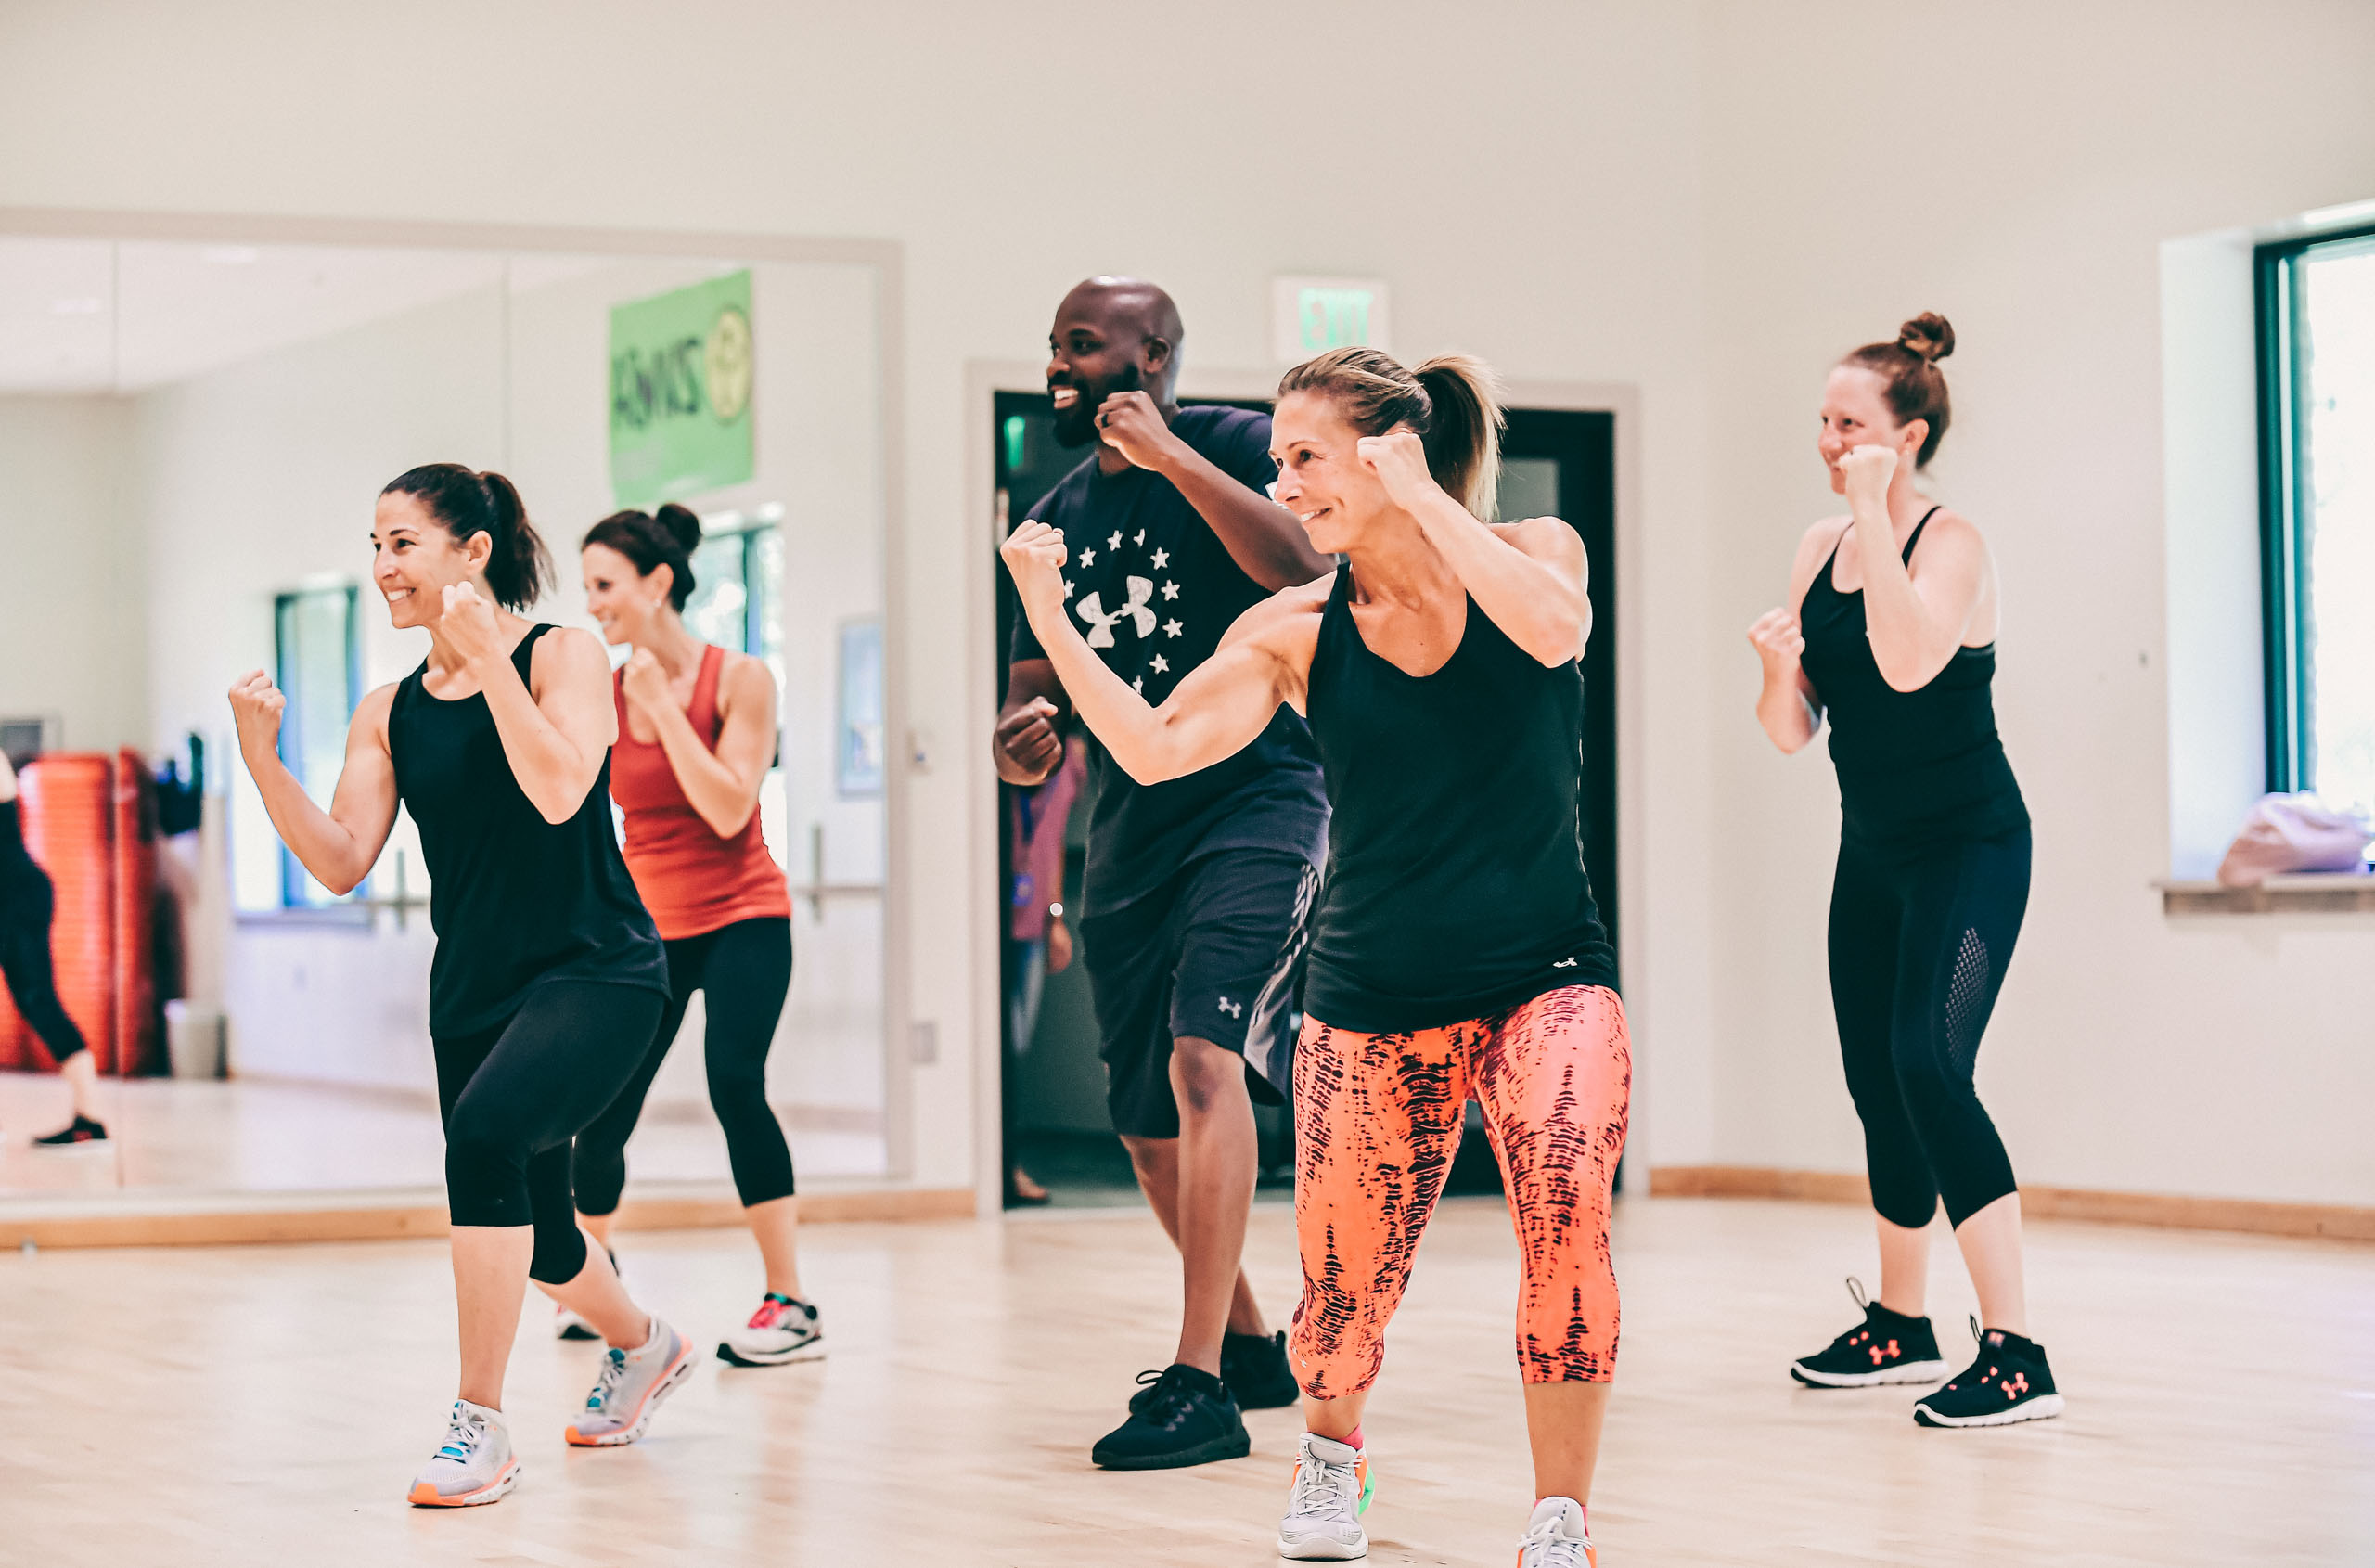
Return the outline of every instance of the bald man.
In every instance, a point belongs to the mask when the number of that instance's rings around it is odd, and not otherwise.
[[[1283,705],[1258,740],[1226,764],[1153,786],[1137,785],[1090,738],[1091,811],[1084,906],[1074,927],[1094,997],[1110,1112],[1147,1197],[1183,1255],[1183,1317],[1173,1365],[1129,1401],[1129,1419],[1093,1446],[1093,1461],[1109,1469],[1166,1469],[1243,1456],[1251,1447],[1239,1410],[1293,1404],[1299,1391],[1239,1266],[1258,1158],[1251,1094],[1275,1101],[1285,1081],[1309,911],[1325,848],[1327,811],[1316,751],[1303,719]],[[1157,704],[1214,649],[1238,615],[1279,588],[1309,582],[1330,569],[1291,515],[1268,500],[1270,419],[1257,411],[1176,404],[1181,320],[1168,294],[1144,280],[1097,276],[1075,287],[1058,308],[1046,373],[1059,441],[1097,450],[1027,513],[1066,536],[1068,606],[1107,664]],[[997,771],[1010,784],[1037,784],[1059,764],[1069,701],[1026,622],[1016,619],[1009,687],[995,735]]]

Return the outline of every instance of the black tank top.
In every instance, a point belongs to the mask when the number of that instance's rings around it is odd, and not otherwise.
[[[1312,936],[1304,1009],[1318,1022],[1365,1033],[1406,1032],[1495,1015],[1560,986],[1615,984],[1613,955],[1598,919],[1582,858],[1582,672],[1573,662],[1549,669],[1516,647],[1470,598],[1459,645],[1442,669],[1423,678],[1410,675],[1368,649],[1351,613],[1352,568],[1341,567],[1323,617],[1309,678],[1307,708],[1331,808],[1327,871]]]
[[[445,701],[425,692],[426,662],[396,689],[389,719],[389,742],[399,794],[417,824],[431,883],[430,916],[437,941],[431,970],[430,1019],[432,1035],[470,1035],[504,1023],[538,983],[555,979],[599,980],[668,992],[665,950],[624,867],[610,815],[607,761],[573,817],[548,824],[518,786],[483,694]],[[550,625],[533,626],[511,655],[523,684],[529,680],[533,648]]]
[[[1960,648],[1936,677],[1914,692],[1897,692],[1882,676],[1869,645],[1864,595],[1839,592],[1831,578],[1845,533],[1808,588],[1799,615],[1805,645],[1801,662],[1828,714],[1845,833],[1863,843],[1894,851],[2000,837],[2028,828],[2029,816],[1996,730],[1990,690],[1996,663],[1994,645]],[[1929,521],[1940,508],[1932,507],[1909,535],[1902,555],[1907,564]]]

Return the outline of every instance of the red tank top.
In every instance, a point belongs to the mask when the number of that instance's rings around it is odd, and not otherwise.
[[[790,916],[787,879],[766,848],[757,810],[732,839],[721,838],[689,803],[661,743],[636,741],[631,732],[622,672],[613,674],[619,733],[610,764],[610,791],[624,816],[624,855],[635,882],[663,939],[675,940],[704,934],[745,919]],[[706,646],[687,715],[697,736],[713,751],[722,726],[715,698],[725,649]]]

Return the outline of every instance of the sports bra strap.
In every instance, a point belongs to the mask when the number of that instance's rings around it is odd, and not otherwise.
[[[1904,549],[1902,559],[1909,567],[1910,559],[1928,522],[1944,508],[1940,505],[1933,505],[1922,517],[1909,535]]]

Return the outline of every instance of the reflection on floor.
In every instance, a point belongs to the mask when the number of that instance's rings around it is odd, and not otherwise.
[[[0,1254],[0,1369],[21,1418],[0,1425],[8,1547],[39,1564],[459,1563],[959,1564],[966,1568],[1268,1565],[1298,1420],[1293,1410],[1253,1412],[1252,1458],[1178,1472],[1098,1473],[1086,1447],[1118,1418],[1135,1374],[1168,1353],[1177,1290],[1171,1245],[1143,1212],[893,1226],[822,1226],[803,1239],[803,1276],[823,1310],[831,1358],[806,1366],[737,1371],[708,1359],[634,1448],[568,1450],[559,1430],[595,1376],[597,1347],[554,1343],[541,1310],[524,1322],[507,1402],[525,1476],[517,1494],[489,1510],[407,1511],[402,1489],[438,1439],[454,1369],[445,1249],[427,1242]],[[1793,1387],[1782,1368],[1853,1318],[1839,1277],[1868,1266],[1869,1222],[1853,1208],[1663,1199],[1624,1202],[1614,1249],[1625,1293],[1624,1349],[1592,1520],[1604,1563],[1667,1568],[2242,1564],[2375,1562],[2375,1248],[2057,1224],[2034,1227],[2035,1320],[2071,1400],[2064,1419],[1995,1432],[1926,1432],[1908,1419],[1914,1390],[1821,1393]],[[1448,1202],[1430,1232],[1367,1423],[1378,1474],[1371,1562],[1505,1568],[1533,1498],[1509,1342],[1516,1248],[1496,1203]],[[704,1348],[748,1310],[759,1284],[747,1238],[721,1231],[633,1236],[623,1256],[637,1289]],[[1282,1320],[1296,1279],[1289,1215],[1265,1204],[1253,1214],[1247,1264],[1263,1306]],[[1940,1324],[1960,1323],[1971,1294],[1942,1245],[1931,1304]]]
[[[340,1086],[263,1080],[199,1081],[148,1079],[102,1082],[101,1112],[111,1135],[106,1145],[68,1151],[34,1150],[28,1140],[63,1125],[71,1112],[66,1086],[54,1076],[0,1073],[0,1191],[64,1195],[127,1189],[265,1192],[442,1187],[443,1142],[435,1103],[428,1096]],[[729,1177],[723,1137],[706,1103],[654,1100],[628,1149],[632,1181],[718,1182]],[[887,1163],[879,1121],[858,1113],[778,1105],[802,1176],[879,1176]]]

